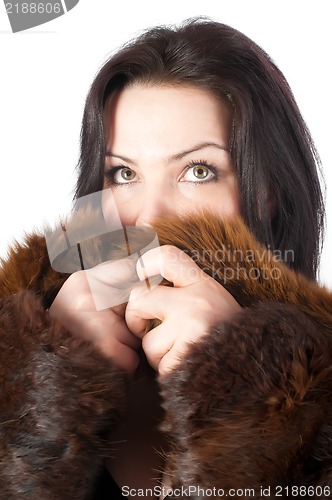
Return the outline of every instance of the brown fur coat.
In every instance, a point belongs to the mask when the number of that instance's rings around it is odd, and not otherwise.
[[[286,496],[285,488],[294,485],[305,487],[305,498],[329,498],[332,489],[332,294],[288,269],[255,241],[241,221],[223,222],[211,216],[175,218],[155,223],[161,243],[175,245],[189,253],[200,266],[228,289],[244,308],[232,320],[216,325],[206,337],[190,347],[186,357],[172,373],[158,381],[165,411],[162,427],[170,442],[166,469],[173,487],[197,486],[216,489],[251,488],[255,491],[253,498],[261,498],[261,487],[271,487],[270,497]],[[51,269],[43,235],[32,235],[11,250],[0,271],[0,499],[88,499],[104,455],[108,454],[106,435],[122,417],[125,411],[126,378],[87,342],[80,341],[50,319],[47,309],[67,276]]]

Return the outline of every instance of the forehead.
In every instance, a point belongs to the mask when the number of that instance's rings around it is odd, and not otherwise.
[[[184,146],[183,142],[203,140],[221,140],[227,143],[232,119],[232,110],[230,104],[216,97],[207,91],[191,86],[141,85],[137,84],[126,88],[110,97],[106,102],[104,114],[106,137],[107,145],[113,147],[114,144],[130,148],[132,144],[142,142],[147,145],[154,141],[165,145],[177,147]]]

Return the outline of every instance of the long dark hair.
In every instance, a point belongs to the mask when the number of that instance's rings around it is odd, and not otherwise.
[[[266,53],[249,38],[227,25],[204,19],[186,21],[181,27],[156,27],[146,32],[125,46],[108,60],[97,74],[87,98],[81,132],[81,150],[76,198],[102,189],[105,148],[103,120],[103,111],[106,99],[111,93],[133,83],[172,84],[188,84],[205,89],[220,99],[225,99],[232,104],[234,114],[231,152],[238,177],[242,212],[245,222],[261,242],[283,253],[292,251],[294,258],[287,264],[311,278],[315,278],[319,259],[320,245],[324,222],[324,204],[318,176],[320,161],[308,129],[300,113],[288,84],[283,75]]]

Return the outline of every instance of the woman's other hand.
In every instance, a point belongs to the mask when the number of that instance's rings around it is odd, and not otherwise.
[[[50,315],[57,320],[72,333],[93,343],[102,353],[113,361],[118,367],[126,372],[132,373],[137,368],[139,361],[139,356],[137,352],[141,344],[140,339],[133,335],[128,328],[124,319],[125,311],[125,294],[129,284],[133,278],[133,262],[129,259],[117,260],[119,261],[105,263],[88,270],[75,272],[69,277],[60,290],[50,309]]]

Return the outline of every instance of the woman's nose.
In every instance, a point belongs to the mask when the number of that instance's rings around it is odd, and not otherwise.
[[[151,226],[154,220],[158,217],[165,216],[175,211],[175,201],[170,193],[163,189],[159,189],[156,187],[143,194],[139,210],[138,211],[136,221],[136,226]]]

